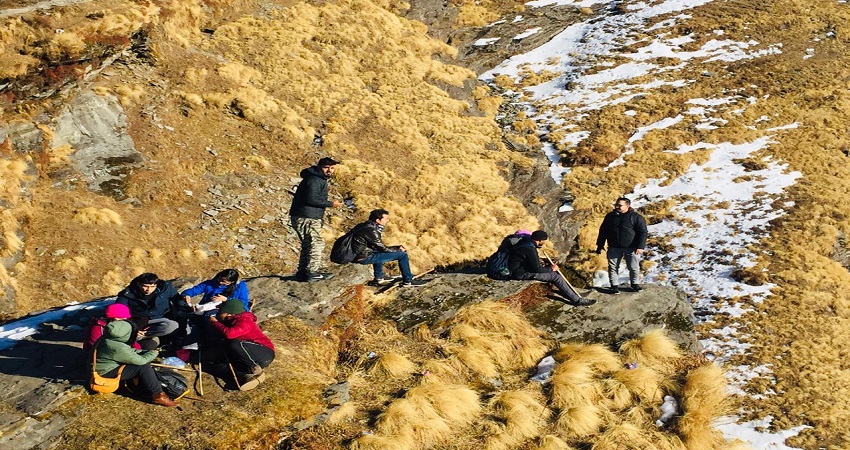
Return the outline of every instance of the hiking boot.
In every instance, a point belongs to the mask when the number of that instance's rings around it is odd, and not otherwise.
[[[159,393],[152,396],[152,403],[163,406],[168,407],[176,407],[177,403],[170,399],[163,391]]]
[[[640,292],[642,289],[642,287],[638,284],[631,284],[631,287],[634,292]]]
[[[617,286],[611,286],[610,291],[610,293],[615,295],[620,293],[619,287]]]
[[[266,374],[262,372],[262,368],[257,367],[261,370],[258,374],[251,373],[243,375],[239,388],[240,391],[245,391],[252,390],[259,386],[259,384],[266,380]]]
[[[413,280],[402,281],[402,282],[399,287],[420,287],[425,285],[426,283],[425,281],[413,279]]]
[[[583,297],[579,297],[576,301],[570,303],[574,306],[590,306],[596,303],[596,300]]]

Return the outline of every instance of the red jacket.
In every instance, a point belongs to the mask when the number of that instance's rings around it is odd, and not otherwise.
[[[267,347],[274,350],[274,346],[271,340],[261,331],[256,322],[256,317],[248,311],[232,316],[225,321],[212,321],[210,325],[228,340],[235,339],[250,341]]]

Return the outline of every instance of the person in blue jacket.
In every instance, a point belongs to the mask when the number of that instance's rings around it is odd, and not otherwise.
[[[243,304],[246,311],[250,311],[249,304],[249,294],[246,282],[238,280],[240,276],[238,271],[234,269],[226,269],[221,271],[212,278],[185,290],[181,294],[187,302],[191,304],[191,298],[199,295],[203,295],[197,305],[203,305],[212,302],[220,303],[232,299],[239,299]]]

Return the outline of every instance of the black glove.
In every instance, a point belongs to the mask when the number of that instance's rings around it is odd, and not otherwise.
[[[603,250],[603,248],[602,247],[598,247],[596,250],[596,254],[601,254]]]

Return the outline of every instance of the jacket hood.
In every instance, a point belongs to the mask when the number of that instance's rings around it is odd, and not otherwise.
[[[132,327],[129,322],[121,320],[111,321],[106,327],[105,334],[106,338],[122,342],[128,342],[132,331]]]
[[[300,173],[301,178],[313,177],[317,177],[323,179],[327,179],[327,178],[318,166],[312,166],[302,170]]]

